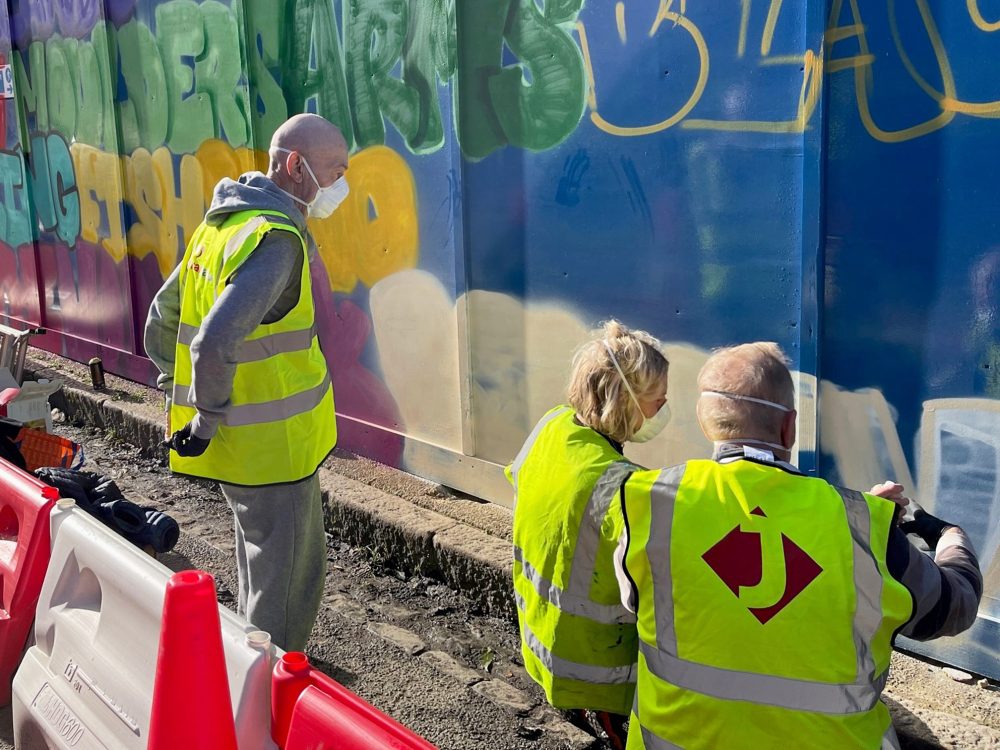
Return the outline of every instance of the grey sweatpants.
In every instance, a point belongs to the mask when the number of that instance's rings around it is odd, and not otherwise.
[[[271,634],[272,642],[288,652],[304,649],[317,615],[322,595],[326,570],[326,548],[319,477],[315,474],[295,484],[260,487],[245,487],[221,484],[222,491],[234,513],[239,593],[238,612],[258,628]]]

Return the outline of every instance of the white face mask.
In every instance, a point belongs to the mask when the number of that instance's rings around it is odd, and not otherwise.
[[[701,392],[700,397],[714,397],[755,403],[787,413],[793,411],[792,409],[772,401],[744,395],[726,392],[706,390]],[[716,449],[723,445],[736,442],[760,445],[782,451],[790,451],[789,447],[757,439],[733,437],[723,441],[714,441]]]
[[[305,157],[300,155],[300,159],[317,188],[316,194],[311,202],[304,201],[290,193],[286,193],[297,202],[305,206],[307,210],[307,215],[311,218],[323,219],[328,217],[339,207],[349,194],[349,187],[344,174],[328,187],[322,187],[319,182]],[[287,153],[294,153],[287,149],[275,147],[276,151]]]
[[[672,416],[668,403],[664,403],[653,417],[644,417],[643,425],[629,438],[629,442],[643,443],[652,440],[666,427]],[[642,415],[642,409],[637,397],[624,375],[610,346],[606,341],[601,341],[608,352],[612,362],[624,385],[637,409]]]

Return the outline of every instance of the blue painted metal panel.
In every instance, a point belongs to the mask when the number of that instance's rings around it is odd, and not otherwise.
[[[294,111],[318,112],[341,125],[353,145],[350,199],[332,218],[313,225],[322,256],[313,263],[321,336],[332,367],[344,446],[415,473],[504,501],[500,472],[541,412],[559,398],[571,350],[597,321],[613,316],[671,342],[674,421],[661,440],[645,447],[644,459],[661,465],[708,452],[693,416],[693,377],[711,347],[747,340],[775,340],[788,351],[799,374],[801,466],[860,488],[889,477],[903,479],[927,505],[970,528],[989,573],[983,619],[957,646],[931,645],[930,652],[996,677],[1000,586],[1000,245],[995,201],[997,85],[982,61],[997,58],[1000,35],[976,3],[819,1],[551,0],[105,0],[10,0],[12,55],[20,75],[16,109],[5,102],[0,153],[0,289],[7,319],[50,325],[48,347],[81,360],[100,353],[111,371],[150,381],[138,334],[150,299],[199,221],[215,180],[266,163],[264,151],[275,126]]]
[[[907,3],[864,4],[862,17],[845,2],[830,27],[861,25],[863,33],[850,33],[832,46],[828,58],[830,119],[827,161],[825,304],[823,314],[822,377],[846,389],[875,389],[890,405],[896,421],[871,423],[880,443],[898,439],[916,479],[919,500],[968,530],[982,558],[987,584],[979,623],[969,634],[931,644],[906,643],[906,647],[996,677],[1000,674],[1000,555],[1000,420],[996,419],[1000,386],[996,371],[1000,349],[1000,250],[993,178],[1000,166],[995,120],[961,113],[963,102],[988,102],[997,98],[996,80],[975,62],[1000,54],[1000,37],[975,26],[966,4]],[[825,474],[836,477],[850,457],[825,455],[820,462]],[[979,113],[999,111],[997,104],[978,106]],[[886,459],[881,467],[892,477],[893,465]]]

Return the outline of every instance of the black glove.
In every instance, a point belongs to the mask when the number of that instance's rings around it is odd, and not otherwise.
[[[954,524],[944,521],[928,513],[911,498],[911,505],[907,508],[902,520],[899,524],[899,529],[907,534],[915,534],[920,537],[931,550],[935,549],[944,529],[954,526]]]
[[[189,423],[181,429],[173,433],[169,441],[166,443],[169,448],[177,452],[179,456],[186,457],[196,457],[202,455],[207,449],[211,439],[200,438],[192,434],[191,424]]]

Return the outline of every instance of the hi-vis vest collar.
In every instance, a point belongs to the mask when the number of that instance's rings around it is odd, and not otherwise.
[[[790,463],[782,460],[776,459],[771,451],[757,449],[753,447],[736,443],[722,443],[714,452],[713,459],[719,463],[724,464],[739,460],[747,460],[766,465],[774,466],[794,475],[804,476],[796,467]]]

